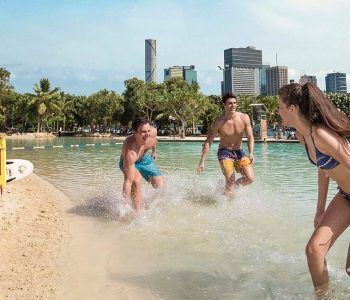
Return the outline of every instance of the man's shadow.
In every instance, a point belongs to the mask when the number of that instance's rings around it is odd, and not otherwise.
[[[107,222],[113,220],[115,220],[118,216],[117,208],[115,203],[113,204],[111,200],[108,196],[94,196],[87,199],[83,203],[69,209],[67,212],[71,214],[75,214],[80,216],[96,218],[102,222]]]

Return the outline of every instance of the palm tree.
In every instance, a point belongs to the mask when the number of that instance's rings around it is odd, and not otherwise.
[[[39,133],[43,128],[43,122],[48,115],[54,114],[60,111],[60,107],[58,101],[60,96],[59,91],[57,87],[50,91],[50,81],[46,78],[41,79],[39,85],[35,83],[33,88],[35,92],[34,96],[31,102],[31,105],[35,106],[37,114],[37,132]]]

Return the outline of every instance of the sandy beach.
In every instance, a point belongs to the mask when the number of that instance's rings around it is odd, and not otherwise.
[[[0,299],[119,299],[123,300],[134,299],[155,299],[153,295],[145,291],[111,279],[106,268],[107,262],[100,264],[102,260],[109,255],[111,245],[90,219],[82,216],[89,216],[88,209],[83,205],[75,206],[65,194],[50,183],[35,174],[32,174],[25,179],[8,184],[3,193],[0,204]],[[114,230],[114,222],[111,222],[112,230]],[[92,236],[94,242],[90,241]]]
[[[0,299],[57,299],[57,287],[61,281],[63,263],[61,256],[63,246],[70,238],[64,211],[69,203],[69,199],[60,191],[48,182],[34,174],[20,181],[8,184],[0,200],[0,262]]]

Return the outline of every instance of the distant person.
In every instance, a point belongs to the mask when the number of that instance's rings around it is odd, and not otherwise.
[[[318,198],[317,209],[314,221],[314,231],[306,247],[306,256],[316,295],[322,295],[328,291],[329,280],[327,266],[325,259],[326,255],[336,240],[350,225],[350,149],[346,137],[350,136],[350,120],[332,104],[316,85],[309,83],[302,85],[294,83],[282,87],[279,91],[279,114],[282,118],[284,125],[294,127],[297,131],[297,137],[305,146],[310,162],[318,167]],[[326,209],[326,201],[330,177],[338,184],[338,192]],[[348,254],[347,269],[350,264]]]
[[[142,204],[141,181],[142,177],[156,188],[163,185],[163,178],[154,162],[156,158],[157,130],[151,126],[147,119],[139,118],[133,122],[132,127],[133,133],[129,136],[124,141],[120,158],[119,167],[124,172],[123,195],[124,201],[126,205],[130,205],[132,200],[134,201],[134,207],[138,212],[141,208]],[[147,152],[152,149],[151,155]]]
[[[254,175],[252,166],[254,159],[253,153],[254,149],[254,138],[250,119],[248,115],[237,111],[237,97],[232,93],[227,93],[223,96],[222,100],[224,107],[224,115],[216,119],[209,130],[207,138],[203,146],[201,158],[197,170],[199,174],[203,172],[205,166],[204,162],[209,151],[212,143],[218,133],[220,137],[220,142],[217,156],[224,176],[226,181],[226,187],[225,194],[229,195],[234,186],[245,185],[251,184],[254,179]],[[242,141],[244,132],[246,134],[248,142],[249,158],[246,155],[242,148]],[[237,181],[235,177],[235,171],[242,175]]]
[[[60,127],[58,131],[58,136],[61,137],[62,135],[62,128]]]
[[[282,127],[279,127],[278,130],[278,136],[277,134],[278,139],[283,139],[283,131]]]

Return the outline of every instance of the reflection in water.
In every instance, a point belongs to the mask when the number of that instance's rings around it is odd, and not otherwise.
[[[162,143],[158,145],[159,153],[157,163],[167,181],[165,187],[157,190],[143,181],[144,208],[139,215],[123,222],[118,217],[122,203],[121,192],[123,176],[117,167],[121,146],[75,149],[15,150],[8,153],[9,158],[22,158],[32,160],[37,173],[50,181],[64,191],[75,202],[69,213],[80,218],[87,218],[96,230],[88,232],[91,243],[102,239],[107,246],[98,253],[98,263],[105,267],[106,276],[112,283],[123,282],[137,289],[149,290],[158,299],[313,299],[311,281],[304,253],[304,247],[313,229],[313,217],[315,212],[317,187],[316,169],[308,164],[303,147],[297,144],[256,144],[254,168],[256,179],[253,185],[237,190],[232,198],[223,197],[224,180],[216,158],[217,143],[213,145],[207,159],[205,173],[199,177],[195,172],[201,149],[201,143]],[[349,236],[346,232],[331,251],[328,263],[330,275],[340,298],[350,297],[349,280],[343,269]],[[333,184],[330,190],[331,195],[336,192]]]

